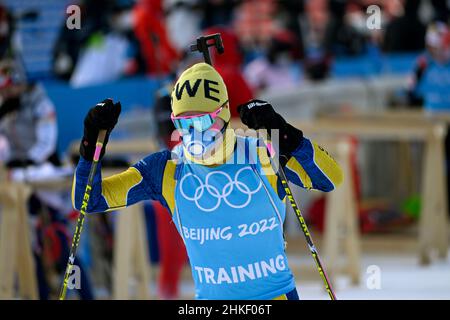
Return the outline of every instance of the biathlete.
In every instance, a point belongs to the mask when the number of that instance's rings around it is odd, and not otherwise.
[[[230,114],[227,90],[222,78],[213,67],[205,63],[198,63],[183,72],[177,81],[171,94],[172,104],[172,120],[183,142],[173,149],[152,153],[122,173],[103,179],[100,170],[96,171],[86,212],[92,213],[114,210],[148,199],[157,200],[169,210],[173,221],[186,246],[193,277],[196,299],[298,299],[294,277],[288,265],[283,229],[285,214],[285,192],[272,166],[270,156],[262,139],[240,135],[230,127]],[[329,192],[339,185],[343,179],[340,167],[325,150],[312,141],[303,136],[302,131],[289,124],[265,101],[253,100],[239,107],[241,121],[251,129],[279,130],[278,156],[288,179],[293,183],[303,188]],[[85,119],[84,135],[80,145],[81,158],[76,169],[73,191],[73,202],[77,210],[81,208],[99,130],[107,129],[107,137],[102,152],[103,156],[108,137],[118,120],[121,108],[120,104],[108,99],[90,109]]]

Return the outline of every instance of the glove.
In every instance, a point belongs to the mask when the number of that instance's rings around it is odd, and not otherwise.
[[[19,97],[14,97],[16,98],[9,98],[5,100],[4,101],[0,107],[0,120],[5,116],[8,114],[17,110],[19,110],[20,106],[21,106]]]
[[[252,100],[237,107],[240,115],[241,121],[251,129],[257,130],[260,129],[267,129],[270,135],[270,130],[275,129],[279,129],[279,151],[280,155],[287,159],[291,158],[291,153],[299,147],[303,140],[303,132],[289,124],[285,120],[282,116],[275,112],[271,104],[265,101],[259,100]]]
[[[111,132],[117,123],[121,110],[121,106],[120,102],[114,103],[112,99],[106,99],[90,109],[84,120],[84,134],[80,146],[80,155],[85,159],[89,161],[93,161],[97,138],[100,130],[107,130],[102,150],[100,156],[100,160],[104,155],[106,146]]]

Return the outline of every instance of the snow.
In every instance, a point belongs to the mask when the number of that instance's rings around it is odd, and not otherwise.
[[[404,299],[408,300],[425,299],[450,299],[450,258],[443,260],[434,259],[432,264],[425,266],[420,266],[418,262],[417,256],[412,254],[399,256],[387,255],[366,255],[362,259],[362,265],[361,280],[359,286],[352,286],[348,277],[343,275],[337,277],[335,288],[337,298],[344,300],[400,300]],[[298,282],[297,287],[301,299],[310,300],[317,300],[330,299],[322,287],[322,283],[308,281],[306,282]],[[366,282],[370,282],[371,273],[367,272],[367,268],[372,265],[377,265],[380,269],[380,285],[379,289],[369,289]]]

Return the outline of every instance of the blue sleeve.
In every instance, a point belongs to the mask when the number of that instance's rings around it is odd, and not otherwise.
[[[94,177],[91,192],[87,209],[87,213],[102,212],[119,209],[131,205],[140,201],[149,199],[160,201],[163,205],[167,207],[165,200],[162,195],[162,182],[166,163],[170,156],[170,151],[163,151],[152,154],[141,160],[124,172],[102,179],[100,163]],[[75,208],[80,210],[84,195],[90,169],[92,163],[82,158],[81,157],[76,169],[72,191],[72,201]]]
[[[154,153],[141,160],[132,167],[136,168],[139,171],[143,178],[143,181],[145,181],[145,189],[151,200],[155,200],[159,202],[166,207],[168,207],[165,199],[162,194],[163,183],[163,179],[165,174],[165,170],[167,163],[171,158],[171,151],[165,150],[160,152]]]
[[[80,157],[78,164],[75,171],[74,179],[72,189],[72,202],[75,209],[80,210],[82,205],[83,199],[85,192],[89,174],[93,162],[85,160],[83,157]],[[101,176],[101,163],[98,163],[97,169],[93,181],[87,208],[87,213],[94,212],[102,212],[107,210],[108,206],[105,201],[101,194],[102,193],[101,184],[102,177]]]

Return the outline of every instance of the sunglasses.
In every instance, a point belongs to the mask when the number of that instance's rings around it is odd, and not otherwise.
[[[190,115],[184,116],[175,116],[172,112],[171,117],[176,129],[181,130],[189,130],[191,127],[198,131],[201,132],[205,131],[212,127],[221,111],[225,108],[229,101],[226,101],[223,105],[213,112]]]

